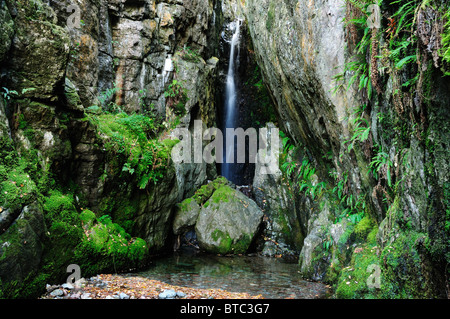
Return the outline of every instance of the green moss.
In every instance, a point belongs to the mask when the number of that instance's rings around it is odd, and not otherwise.
[[[227,179],[223,177],[220,177],[208,184],[203,186],[198,190],[195,193],[192,198],[192,199],[196,200],[199,205],[205,205],[206,208],[209,204],[207,202],[216,191],[216,190],[225,185],[228,185],[229,183]]]
[[[80,219],[83,224],[88,225],[92,225],[96,219],[96,214],[89,210],[84,210],[80,215]]]
[[[8,136],[1,136],[0,139],[0,167],[4,168],[14,166],[18,164],[18,157],[13,144],[11,140],[10,140]]]
[[[46,198],[44,205],[44,209],[46,213],[45,216],[48,225],[50,225],[50,232],[54,231],[56,227],[57,228],[66,228],[69,232],[75,227],[80,227],[81,223],[78,212],[76,210],[74,203],[73,194],[64,194],[58,190],[51,190],[49,193],[50,196]],[[68,234],[63,232],[61,235],[65,236]]]
[[[271,0],[269,7],[268,14],[267,12],[266,27],[267,31],[271,32],[273,28],[275,21],[275,3],[272,1]]]
[[[379,230],[377,226],[373,227],[367,236],[367,243],[371,245],[375,245],[377,240],[376,238]]]
[[[437,293],[431,290],[431,284],[427,279],[427,272],[421,251],[421,247],[426,250],[429,245],[428,238],[425,234],[414,232],[399,232],[397,238],[383,249],[373,244],[365,244],[357,246],[354,250],[350,262],[347,267],[343,267],[346,263],[339,259],[335,261],[328,273],[328,278],[336,279],[336,298],[383,298],[392,299],[399,298],[403,299],[414,298],[435,298]],[[367,284],[373,282],[375,268],[368,268],[372,265],[379,269],[380,281],[380,287],[374,287]],[[375,232],[374,227],[367,236],[368,241]]]
[[[216,229],[211,235],[211,236],[215,241],[219,241],[219,246],[218,244],[215,252],[221,254],[226,254],[231,252],[232,250],[232,241],[231,237],[227,234],[218,229]]]
[[[235,254],[245,254],[247,251],[251,243],[252,239],[250,235],[246,234],[244,234],[242,238],[240,238],[233,246],[232,244],[232,249]]]
[[[371,217],[367,216],[366,216],[355,226],[354,230],[360,240],[365,241],[370,233],[375,229],[377,229],[376,227],[376,223]]]
[[[336,297],[343,299],[355,299],[375,297],[378,293],[377,287],[372,287],[368,285],[368,280],[370,283],[371,279],[370,277],[374,275],[368,266],[375,265],[375,267],[380,267],[380,261],[376,254],[377,252],[377,248],[372,246],[365,245],[365,246],[356,248],[352,256],[350,266],[343,268],[338,278],[336,290]],[[383,282],[383,276],[379,279]]]
[[[221,202],[229,202],[230,199],[233,195],[234,197],[234,190],[230,187],[226,185],[223,185],[218,188],[211,197],[210,200],[212,202],[217,204]]]
[[[69,193],[64,193],[60,190],[51,190],[44,200],[44,216],[48,231],[44,240],[44,249],[41,262],[42,266],[39,271],[30,273],[27,278],[20,282],[12,281],[2,288],[9,298],[15,297],[34,296],[41,293],[46,283],[52,282],[59,283],[67,277],[66,268],[68,264],[79,264],[83,276],[90,276],[98,273],[125,270],[139,266],[145,259],[148,251],[146,242],[139,238],[133,238],[119,225],[113,222],[109,216],[97,218],[94,212],[86,209],[79,214],[75,207],[73,195]],[[22,242],[20,229],[25,229],[27,220],[21,219],[9,228],[8,235],[2,235],[2,241],[10,241],[12,249],[8,249],[6,254],[2,254],[1,258],[8,258],[11,254],[19,256],[18,251],[14,250],[14,242]]]
[[[30,159],[19,157],[11,140],[7,137],[0,137],[0,207],[7,208],[18,209],[35,200],[38,194],[38,187],[28,172],[30,167],[36,165],[36,158]],[[41,176],[46,174],[41,174]]]
[[[201,187],[199,190],[197,190],[192,198],[193,199],[200,205],[202,205],[211,197],[215,190],[214,185],[210,183]]]
[[[113,223],[110,216],[106,215],[94,220],[93,212],[85,211],[82,216],[85,235],[74,251],[74,257],[77,261],[85,273],[93,274],[105,271],[116,271],[119,269],[127,269],[135,267],[145,258],[148,250],[146,242],[139,238],[132,238],[120,225]]]
[[[170,141],[160,142],[156,137],[158,129],[154,119],[140,114],[128,115],[124,113],[113,114],[89,115],[90,121],[96,125],[100,134],[100,138],[103,139],[105,148],[108,150],[109,174],[113,175],[120,174],[126,174],[133,176],[139,188],[146,189],[150,181],[157,185],[159,180],[163,178],[167,171],[170,157],[173,146],[178,142],[176,141]]]
[[[97,213],[100,215],[108,215],[112,216],[113,220],[124,228],[127,232],[131,233],[135,223],[136,212],[140,211],[139,210],[139,197],[133,197],[129,185],[125,188],[120,187],[114,191],[108,196],[102,199],[102,200]]]
[[[180,211],[184,212],[189,211],[191,203],[195,200],[193,198],[189,198],[183,201],[183,202],[179,204]]]
[[[385,266],[383,270],[383,274],[386,280],[383,287],[383,298],[433,298],[434,293],[429,285],[431,284],[427,279],[425,265],[420,251],[421,247],[425,248],[428,244],[428,238],[426,234],[413,232],[399,233],[399,236],[390,244],[385,247],[382,252],[380,258],[383,262]]]
[[[15,166],[17,167],[11,168],[7,171],[6,168],[0,172],[0,174],[5,175],[5,180],[0,183],[0,206],[4,207],[17,208],[22,207],[25,203],[30,202],[36,197],[36,185],[30,177],[30,175],[25,172],[23,166]]]
[[[245,254],[250,246],[252,238],[249,234],[244,234],[239,240],[233,241],[227,232],[225,233],[217,228],[211,235],[214,241],[218,241],[219,243],[215,249],[214,253],[223,254]]]

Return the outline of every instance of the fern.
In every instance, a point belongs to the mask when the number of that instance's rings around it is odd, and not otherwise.
[[[450,63],[450,8],[446,8],[448,9],[444,15],[444,19],[447,20],[446,24],[444,25],[444,29],[442,34],[441,35],[442,40],[441,41],[442,47],[440,53],[442,57],[445,62]],[[450,74],[450,70],[444,70],[445,75],[449,76]]]
[[[403,31],[409,28],[411,28],[414,23],[414,11],[416,10],[417,6],[417,0],[412,0],[401,6],[399,9],[392,17],[395,18],[400,17],[398,18],[397,29],[395,35],[398,35],[400,31]],[[404,1],[404,0],[398,0],[400,1],[395,1],[390,4],[392,5],[405,2]]]
[[[356,126],[353,130],[353,135],[350,140],[346,141],[344,141],[344,145],[349,142],[348,148],[348,152],[349,151],[354,148],[353,147],[355,142],[358,141],[363,142],[367,140],[369,136],[370,132],[370,127],[369,123],[366,119],[362,118],[358,118],[353,122],[357,124],[356,125]],[[365,124],[366,126],[363,125]]]
[[[383,153],[380,149],[370,164],[370,167],[372,170],[373,175],[375,179],[379,179],[380,176],[381,178],[381,173],[384,173],[385,177],[386,180],[389,187],[392,187],[392,181],[391,177],[390,170],[393,166],[392,162],[391,162],[388,154],[384,152]]]
[[[412,62],[416,62],[417,60],[417,56],[415,54],[406,57],[400,60],[395,66],[397,69],[401,69],[404,65],[409,63]]]

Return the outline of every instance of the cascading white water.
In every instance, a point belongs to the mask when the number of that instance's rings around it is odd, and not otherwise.
[[[239,20],[232,23],[232,27],[234,23],[234,32],[230,44],[231,48],[230,51],[229,66],[227,75],[224,107],[225,111],[225,128],[235,128],[236,122],[236,99],[237,95],[236,90],[236,85],[235,72],[238,55],[236,58],[236,48],[239,48],[240,28],[241,21]],[[234,153],[230,147],[226,147],[224,163],[222,166],[222,176],[226,177],[229,181],[234,181],[234,172],[233,168],[234,158],[230,155]],[[233,141],[228,141],[229,143],[233,143]]]

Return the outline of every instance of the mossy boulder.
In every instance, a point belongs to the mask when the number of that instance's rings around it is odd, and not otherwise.
[[[201,210],[201,208],[197,202],[193,198],[189,198],[182,202],[181,204],[177,205],[177,208],[173,225],[173,230],[175,235],[179,235],[190,228],[194,226],[197,220],[199,214]]]
[[[46,226],[44,222],[43,209],[39,202],[34,202],[21,210],[13,225],[8,228],[7,231],[0,236],[0,291],[3,291],[4,297],[16,297],[18,294],[24,296],[22,289],[26,289],[26,281],[30,274],[35,274],[38,270],[43,257],[44,247],[44,239],[46,230]]]
[[[181,203],[177,205],[173,226],[173,230],[175,235],[179,235],[186,231],[187,231],[194,227],[197,221],[200,212],[203,206],[208,206],[207,202],[220,187],[227,185],[232,185],[225,177],[220,177],[215,180],[210,182],[205,185],[201,186],[194,194],[191,198],[188,198]]]
[[[253,200],[250,199],[240,192],[226,185],[221,185],[204,204],[202,209],[199,214],[195,228],[200,248],[210,253],[223,254],[243,254],[248,251],[258,231],[262,221],[263,213]]]
[[[80,264],[83,265],[83,270],[91,275],[103,271],[112,271],[118,269],[129,269],[137,266],[146,256],[148,249],[146,242],[140,238],[133,238],[119,225],[112,222],[111,218],[107,215],[97,218],[93,212],[86,210],[79,217],[84,221],[82,223],[85,235],[75,251],[75,259],[79,260]]]

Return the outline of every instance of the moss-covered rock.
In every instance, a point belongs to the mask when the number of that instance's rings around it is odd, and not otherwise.
[[[66,105],[69,110],[72,110],[81,112],[85,111],[83,106],[76,87],[69,78],[65,77],[65,82],[64,93],[66,101]]]
[[[189,198],[184,201],[178,205],[173,224],[173,231],[175,235],[179,235],[193,227],[194,227],[197,221],[201,208],[198,204],[193,198]]]
[[[14,218],[14,222],[4,233],[0,234],[0,278],[3,285],[0,289],[6,297],[34,297],[44,290],[47,283],[59,283],[67,277],[66,269],[69,264],[78,264],[84,277],[103,272],[125,270],[140,266],[144,262],[148,252],[148,247],[145,241],[139,238],[133,238],[120,226],[112,221],[108,215],[98,219],[92,211],[85,210],[80,213],[75,206],[75,200],[73,194],[63,192],[59,190],[52,190],[43,197],[43,205],[35,202],[19,210],[20,215]]]
[[[100,218],[96,219],[94,214],[90,211],[84,211],[80,216],[83,221],[83,227],[85,234],[80,244],[74,252],[75,260],[79,261],[80,265],[84,272],[91,274],[99,273],[103,271],[115,271],[118,269],[131,269],[137,267],[144,259],[148,251],[148,247],[145,241],[139,238],[133,238],[120,226],[112,221],[110,217],[106,215]]]
[[[377,296],[379,291],[378,280],[382,281],[382,278],[379,279],[374,277],[380,274],[377,270],[381,267],[380,261],[377,255],[379,248],[375,246],[365,245],[358,247],[354,250],[349,266],[343,268],[337,281],[336,290],[336,298],[350,299],[373,298]]]
[[[201,249],[211,253],[226,254],[242,254],[247,252],[259,229],[262,219],[263,214],[254,201],[248,198],[242,193],[226,185],[221,185],[217,189],[206,202],[200,212],[195,228],[199,243]]]
[[[44,250],[44,242],[46,231],[46,225],[44,221],[43,208],[37,201],[19,210],[20,214],[15,220],[14,224],[8,228],[6,232],[0,235],[0,281],[3,285],[3,288],[0,284],[0,290],[3,290],[4,297],[12,297],[25,296],[29,293],[35,292],[31,287],[27,287],[30,278],[34,276],[38,273],[43,256]],[[30,292],[24,293],[28,290]]]
[[[202,186],[201,188],[196,191],[192,198],[196,201],[198,205],[203,205],[209,200],[216,190],[218,190],[221,186],[226,185],[230,185],[230,183],[227,179],[223,177],[218,178],[212,182]]]
[[[5,86],[16,90],[21,97],[30,97],[45,100],[58,100],[58,90],[62,88],[61,84],[64,76],[68,60],[69,48],[69,37],[66,29],[56,25],[56,18],[52,9],[46,4],[42,3],[38,0],[31,2],[37,5],[38,9],[32,9],[28,3],[16,2],[18,6],[18,15],[14,21],[16,31],[14,40],[12,43],[10,51],[10,58],[5,65],[10,75]]]

